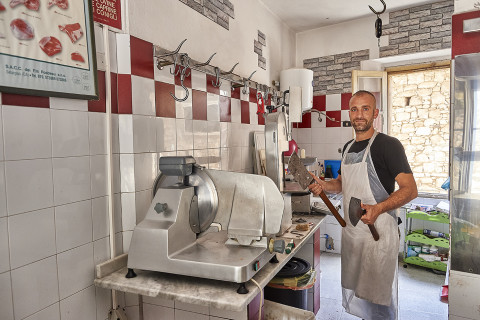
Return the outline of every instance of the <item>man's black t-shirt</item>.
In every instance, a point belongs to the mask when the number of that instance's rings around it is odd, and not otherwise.
[[[371,147],[371,157],[376,171],[381,183],[389,195],[394,192],[395,186],[395,178],[400,173],[412,173],[403,146],[399,140],[382,133],[378,133]],[[366,148],[370,140],[369,139],[357,142],[354,142],[348,153],[356,153],[360,152]],[[344,153],[346,148],[352,140],[350,140],[343,147],[342,156]],[[341,174],[341,168],[337,173]]]

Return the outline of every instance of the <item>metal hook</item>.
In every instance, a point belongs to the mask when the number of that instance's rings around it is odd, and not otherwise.
[[[188,88],[184,86],[185,72],[187,68],[185,67],[184,67],[181,72],[180,76],[181,86],[185,91],[185,97],[181,99],[177,98],[175,95],[170,92],[170,94],[176,101],[181,102],[185,101],[189,97],[189,93]]]
[[[231,74],[235,68],[239,63],[237,62],[231,69],[230,71],[226,72],[222,72],[223,75]]]
[[[218,67],[214,67],[216,78],[215,83],[213,80],[211,81],[213,86],[218,88],[219,87],[220,87],[222,83],[220,80],[219,82],[220,70]]]
[[[265,90],[263,98],[264,98],[264,101],[267,101],[268,100],[268,96],[270,88],[267,86]]]
[[[185,76],[188,77],[189,77],[191,73],[189,70],[188,74],[186,74],[186,70],[190,68],[190,59],[188,55],[188,54],[185,53],[180,55],[181,59],[181,63],[183,66],[183,73],[185,73]]]
[[[177,71],[176,69],[177,65],[177,61],[178,55],[175,55],[173,67],[173,71],[171,66],[170,70],[170,74],[175,75],[173,76],[178,76],[178,75],[180,71],[180,67]]]
[[[252,77],[255,72],[256,74],[256,70],[253,72],[252,73],[247,79],[247,82],[248,80],[249,82]]]
[[[380,0],[382,3],[384,7],[382,11],[380,12],[378,12],[370,6],[369,7],[373,13],[377,15],[377,16],[385,12],[386,10],[386,3],[382,0]]]
[[[245,95],[246,94],[249,92],[248,89],[248,83],[252,77],[253,75],[256,71],[256,69],[244,82],[244,87],[242,91]]]
[[[163,57],[177,54],[179,51],[184,42],[188,40],[186,39],[184,39],[174,51],[168,52],[163,54],[159,56],[156,57],[159,58]]]
[[[215,52],[214,54],[212,54],[208,60],[204,63],[194,65],[196,66],[194,67],[202,67],[208,65],[212,59],[216,54]]]

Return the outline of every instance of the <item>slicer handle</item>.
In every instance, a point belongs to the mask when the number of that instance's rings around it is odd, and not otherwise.
[[[326,195],[323,190],[322,190],[320,194],[321,199],[322,199],[329,209],[334,216],[342,227],[346,227],[346,223],[342,216],[341,216],[333,205],[330,201]]]
[[[374,225],[370,224],[368,224],[368,226],[373,237],[375,241],[378,241],[379,239],[379,235]]]

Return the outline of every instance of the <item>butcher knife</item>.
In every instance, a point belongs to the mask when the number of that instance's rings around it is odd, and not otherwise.
[[[299,183],[302,189],[306,189],[309,185],[315,182],[315,180],[305,167],[298,156],[296,152],[293,152],[290,157],[288,164],[288,169],[293,176],[295,180]],[[319,194],[321,198],[342,227],[347,226],[345,221],[332,204],[326,195],[323,191]]]
[[[357,198],[353,197],[351,197],[349,205],[349,217],[351,222],[353,226],[356,226],[361,218],[366,212],[366,210],[361,207],[361,200]],[[370,224],[366,225],[368,226],[373,237],[375,241],[379,241],[379,235],[374,225]]]

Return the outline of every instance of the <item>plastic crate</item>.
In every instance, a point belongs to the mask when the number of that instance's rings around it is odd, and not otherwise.
[[[264,304],[264,320],[315,320],[315,316],[313,312],[300,309],[285,305],[274,302],[265,299]]]

